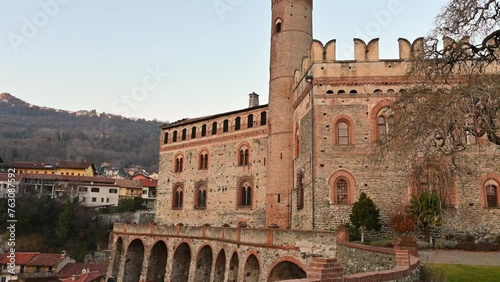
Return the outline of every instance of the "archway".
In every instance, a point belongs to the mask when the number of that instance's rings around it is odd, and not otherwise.
[[[136,282],[140,280],[141,273],[144,257],[144,246],[141,240],[137,239],[132,241],[129,246],[127,252],[125,266],[125,271],[123,279],[124,282]]]
[[[228,276],[228,282],[236,282],[238,279],[239,265],[239,261],[238,256],[236,252],[234,252],[231,258],[229,267]]]
[[[260,268],[259,263],[255,255],[252,255],[248,257],[248,258],[245,265],[244,278],[243,282],[258,282],[259,280],[260,272]]]
[[[173,261],[171,279],[169,280],[173,281],[184,282],[188,281],[191,258],[191,251],[189,246],[187,243],[183,243],[177,247],[174,254]]]
[[[121,256],[123,251],[123,241],[121,237],[119,237],[116,243],[116,247],[115,248],[113,265],[112,270],[112,277],[117,278],[119,274],[119,269],[121,260]]]
[[[307,278],[305,271],[296,264],[288,261],[284,261],[275,266],[272,270],[269,276],[269,280],[267,280],[271,282],[275,281],[290,280]]]
[[[147,275],[147,281],[164,281],[165,277],[167,260],[167,245],[162,241],[158,241],[153,247],[150,254]]]
[[[216,260],[215,267],[215,272],[214,281],[217,282],[221,281],[222,282],[224,281],[225,272],[226,264],[226,258],[224,250],[221,250],[218,255]]]
[[[201,282],[210,281],[212,268],[213,256],[212,250],[210,246],[204,246],[200,251],[197,258],[196,264],[195,277],[194,281],[197,282]]]

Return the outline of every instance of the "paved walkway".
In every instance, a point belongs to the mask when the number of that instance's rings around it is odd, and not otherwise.
[[[457,250],[423,250],[419,252],[419,255],[422,263],[438,263],[453,264],[476,265],[481,265],[500,266],[500,252],[472,252]]]

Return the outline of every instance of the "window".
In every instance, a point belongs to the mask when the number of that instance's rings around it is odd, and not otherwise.
[[[97,200],[97,198],[96,197],[92,197],[92,202],[96,202]]]
[[[177,137],[178,133],[179,132],[175,131],[173,133],[172,142],[177,142],[177,141],[178,135]]]
[[[295,136],[295,157],[299,157],[300,155],[300,132],[298,124],[296,125]]]
[[[339,90],[338,93],[338,95],[342,95],[346,94],[346,91],[344,90]]]
[[[333,90],[329,90],[325,93],[328,95],[334,94],[334,91]]]
[[[106,202],[109,203],[110,201],[109,197],[108,199],[107,197]]]
[[[173,191],[173,195],[172,204],[173,209],[182,209],[183,205],[183,189],[182,185],[178,184],[180,185],[176,185]]]
[[[147,190],[143,190],[142,193],[143,195],[147,194]]]
[[[247,180],[245,180],[241,182],[241,183],[239,191],[239,201],[238,201],[240,206],[251,206],[252,204],[252,187],[251,183]]]
[[[390,132],[390,128],[392,127],[393,123],[393,109],[389,107],[384,107],[378,112],[377,117],[377,128],[378,140],[383,141],[387,139]]]
[[[25,267],[26,266],[22,265],[20,267],[20,273],[24,273],[25,269]]]
[[[223,132],[228,132],[229,130],[229,122],[227,119],[223,121]]]
[[[187,129],[183,129],[182,132],[182,134],[181,138],[184,142],[187,138]]]
[[[199,170],[207,170],[208,168],[208,152],[206,151],[202,151],[199,156],[199,167],[198,165]]]
[[[104,198],[101,198],[101,203],[105,202],[104,201]]]
[[[78,190],[80,192],[88,192],[88,187],[79,187]]]
[[[179,173],[183,171],[183,157],[181,153],[178,153],[175,158],[174,161],[174,171],[175,173]]]
[[[247,120],[247,128],[252,128],[254,124],[254,116],[255,115],[252,114],[248,115]]]
[[[112,188],[112,189],[109,190],[109,193],[114,194],[118,193],[117,192],[117,189]]]
[[[249,164],[249,149],[246,145],[242,145],[239,150],[238,161],[238,165],[241,166],[248,166]]]
[[[240,130],[241,128],[241,118],[239,117],[238,116],[235,120],[235,130]]]
[[[212,135],[216,135],[217,133],[217,129],[218,125],[217,122],[213,122],[212,125]]]
[[[379,95],[380,95],[384,92],[380,89],[376,89],[375,91],[374,89],[374,94]]]
[[[353,96],[357,94],[358,92],[355,90],[351,90],[350,93],[351,96]]]
[[[169,134],[167,131],[164,135],[164,144],[168,144]]]
[[[305,184],[304,183],[304,174],[302,171],[297,174],[297,191],[296,189],[297,195],[297,210],[300,210],[304,208],[304,188]]]
[[[338,123],[337,128],[337,144],[340,145],[348,145],[349,143],[349,126],[346,121],[342,121]]]
[[[195,139],[197,134],[197,129],[196,127],[192,127],[191,134],[191,139]]]
[[[339,204],[348,204],[348,185],[346,180],[342,179],[341,179],[337,181],[336,188],[336,203]]]
[[[86,197],[82,197],[82,202],[85,202],[86,201]]]
[[[202,124],[201,132],[201,136],[204,137],[207,135],[207,126],[205,123],[203,126]]]
[[[196,195],[195,208],[198,209],[206,209],[207,199],[207,192],[206,185],[203,183],[201,183],[197,185],[196,191]]]
[[[280,33],[282,30],[282,21],[279,17],[277,20],[276,18],[275,25],[275,31],[276,33]]]
[[[99,193],[100,192],[100,188],[92,187],[91,190],[91,192],[95,193]]]
[[[267,112],[262,112],[260,116],[260,125],[262,126],[267,125]]]
[[[486,205],[487,208],[498,208],[499,206],[499,193],[498,189],[499,185],[498,184],[494,179],[491,179],[487,181],[484,185]]]
[[[36,266],[35,271],[37,273],[39,273],[41,271],[41,267],[40,266]]]

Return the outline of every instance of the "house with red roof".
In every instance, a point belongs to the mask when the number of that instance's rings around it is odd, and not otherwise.
[[[96,176],[96,168],[94,164],[89,162],[83,161],[62,161],[57,163],[35,162],[14,162],[9,165],[16,170],[16,172],[20,174],[26,173],[45,174],[59,175],[74,176]]]
[[[58,280],[64,282],[104,282],[106,279],[104,274],[98,271],[89,271],[91,272],[82,273],[82,274],[63,279]]]
[[[57,273],[57,277],[62,281],[74,281],[66,279],[71,279],[76,277],[80,278],[85,276],[85,274],[93,273],[89,275],[84,279],[95,279],[94,274],[99,273],[103,278],[106,274],[108,269],[108,264],[98,264],[76,263],[68,263],[62,270]],[[95,281],[93,280],[80,280],[83,281]]]
[[[39,274],[42,276],[45,274],[56,273],[63,269],[66,264],[76,262],[64,253],[62,254],[48,254],[36,252],[16,252],[14,257],[9,253],[0,255],[0,268],[1,266],[0,282],[17,281],[20,276],[30,276],[30,274]],[[10,268],[14,266],[13,270]]]
[[[147,179],[140,179],[140,181],[142,188],[142,197],[146,202],[147,206],[152,209],[154,209],[156,200],[157,193],[158,179],[155,179],[149,178]]]

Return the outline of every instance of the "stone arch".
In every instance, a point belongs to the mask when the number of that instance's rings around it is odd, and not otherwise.
[[[123,239],[120,237],[119,236],[115,244],[115,246],[114,259],[112,269],[112,277],[117,278],[119,274],[119,270],[122,252],[123,252]]]
[[[239,262],[238,253],[235,251],[234,251],[231,258],[229,265],[228,278],[228,282],[234,282],[238,281],[239,266]]]
[[[164,241],[158,241],[153,247],[150,254],[149,259],[147,274],[147,281],[164,281],[166,272],[167,258],[168,253],[167,246]]]
[[[191,249],[188,244],[184,242],[177,246],[175,250],[173,258],[172,271],[170,281],[176,281],[183,282],[188,281],[189,277],[190,264],[191,260]]]
[[[194,281],[197,282],[201,282],[210,281],[213,259],[213,254],[212,249],[209,245],[205,245],[205,246],[201,248],[198,254],[196,265]]]
[[[352,204],[355,200],[355,193],[356,181],[354,177],[351,173],[346,170],[338,170],[332,174],[329,179],[328,183],[331,190],[331,203],[338,204],[337,189],[336,191],[338,182],[342,180],[346,182],[347,186],[347,204]]]
[[[220,282],[224,281],[226,265],[226,255],[224,249],[221,249],[218,255],[217,256],[215,264],[215,268],[214,281],[216,282]]]
[[[256,256],[252,254],[247,258],[244,269],[244,277],[243,281],[246,282],[255,282],[259,281],[260,275],[260,265],[258,260]]]
[[[355,126],[356,126],[355,122],[350,116],[344,115],[338,115],[333,121],[333,125],[334,131],[333,129],[332,135],[333,143],[337,145],[342,142],[339,142],[339,125],[344,122],[347,126],[348,134],[348,145],[351,145],[355,143]]]
[[[282,258],[271,265],[270,270],[267,281],[277,281],[288,280],[303,279],[308,277],[305,271],[305,267],[301,263],[296,260],[292,258]]]
[[[127,250],[124,275],[123,280],[125,282],[136,282],[140,280],[141,272],[143,264],[144,256],[144,245],[141,239],[134,239],[129,245]]]

